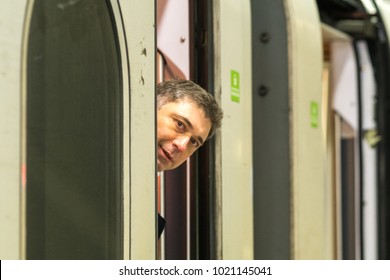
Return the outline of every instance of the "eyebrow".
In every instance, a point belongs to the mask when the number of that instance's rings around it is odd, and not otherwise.
[[[192,130],[193,130],[193,126],[189,119],[185,117],[180,115],[174,114],[175,117],[178,118],[182,119],[188,127]],[[203,141],[202,137],[198,136],[196,137],[199,142],[201,147],[204,143],[204,139]]]

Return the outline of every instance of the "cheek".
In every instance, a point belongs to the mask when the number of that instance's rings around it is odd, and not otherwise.
[[[171,130],[166,127],[165,128],[157,129],[157,138],[159,141],[162,140],[170,140],[168,139],[172,138],[172,134],[173,134]]]
[[[168,137],[169,133],[169,129],[170,130],[168,126],[164,121],[161,120],[157,122],[157,140],[159,141],[164,139]]]
[[[170,145],[177,137],[177,133],[170,129],[166,128],[157,131],[157,143],[160,145]]]

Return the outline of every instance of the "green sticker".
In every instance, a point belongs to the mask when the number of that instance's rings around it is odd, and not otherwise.
[[[232,70],[230,72],[231,91],[231,100],[238,103],[240,102],[240,75],[238,71]]]
[[[312,101],[310,104],[310,111],[311,127],[316,128],[318,127],[319,121],[319,107],[317,102]]]

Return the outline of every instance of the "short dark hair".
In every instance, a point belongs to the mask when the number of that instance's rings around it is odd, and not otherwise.
[[[215,133],[218,128],[220,128],[223,116],[223,111],[215,100],[214,96],[195,83],[189,80],[170,80],[159,83],[157,86],[157,111],[164,105],[171,102],[175,102],[179,100],[188,99],[202,109],[206,116],[211,122],[211,128],[207,139],[211,138]]]

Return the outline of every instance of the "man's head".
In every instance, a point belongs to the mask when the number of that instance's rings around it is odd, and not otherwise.
[[[170,170],[176,168],[181,164],[207,140],[215,134],[216,129],[220,127],[223,114],[214,97],[209,93],[191,81],[185,80],[173,80],[160,83],[157,87],[157,157],[158,171]]]

